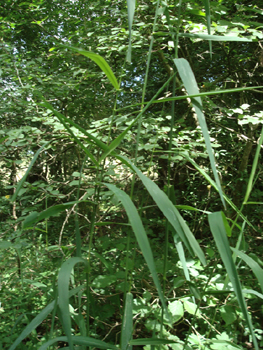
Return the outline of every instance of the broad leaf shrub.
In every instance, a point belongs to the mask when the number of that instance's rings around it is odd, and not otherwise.
[[[23,132],[33,132],[25,127],[8,133],[2,140],[4,151],[20,149],[19,159],[9,163],[14,176],[19,163],[26,167],[19,182],[3,186],[5,192],[1,199],[2,235],[0,250],[3,274],[1,288],[3,298],[0,311],[5,321],[1,325],[3,347],[10,349],[86,348],[110,349],[155,348],[170,349],[242,349],[263,346],[260,302],[263,297],[262,262],[255,253],[250,254],[246,237],[246,228],[254,229],[253,224],[243,213],[255,182],[263,136],[261,132],[246,188],[243,204],[239,208],[221,185],[219,166],[216,162],[221,142],[205,117],[205,108],[211,115],[213,108],[221,107],[213,104],[208,97],[222,94],[231,96],[243,90],[252,90],[256,87],[235,87],[209,90],[209,83],[205,84],[200,94],[195,73],[190,66],[191,58],[178,58],[179,44],[184,40],[198,40],[206,44],[213,62],[213,41],[223,42],[225,46],[230,42],[250,43],[257,38],[257,33],[249,31],[251,38],[238,30],[229,34],[228,28],[234,25],[230,23],[212,28],[209,1],[204,1],[205,11],[180,1],[178,6],[171,6],[177,15],[171,14],[170,6],[157,2],[154,19],[148,36],[149,44],[138,30],[133,30],[133,23],[138,6],[138,18],[144,14],[134,0],[129,0],[127,25],[129,41],[126,63],[118,77],[103,57],[103,48],[98,45],[100,55],[76,46],[58,45],[49,51],[55,63],[65,51],[67,66],[71,65],[71,56],[77,55],[79,62],[92,60],[102,85],[109,83],[103,97],[112,108],[88,122],[74,116],[81,109],[77,104],[74,109],[46,98],[44,88],[32,89],[28,105],[39,112],[34,122],[42,125],[41,136],[50,126],[52,130],[43,141],[35,140],[31,152],[25,152]],[[158,59],[163,60],[170,75],[154,91],[147,85],[151,74],[157,74],[156,58],[152,56],[153,46],[168,37],[168,50],[174,49],[171,63],[161,52]],[[127,82],[124,74],[135,74],[137,62],[133,58],[136,47],[149,45],[145,73],[133,78],[135,97],[127,98]],[[191,23],[188,17],[190,13],[204,17],[204,24]],[[183,111],[186,105],[195,127],[190,129]],[[202,241],[193,234],[203,225]],[[176,180],[184,183],[183,191],[177,193]],[[53,174],[39,172],[42,162]],[[255,121],[244,115],[242,125]],[[78,161],[67,166],[72,160],[72,154],[76,153]],[[160,103],[164,105],[161,113],[154,107]],[[74,77],[84,71],[72,69]],[[175,122],[177,107],[181,118]],[[65,154],[62,163],[59,146]],[[105,57],[115,51],[114,44]],[[118,41],[122,35],[115,27]],[[29,45],[28,33],[24,32],[26,41]],[[224,109],[226,115],[236,112]],[[194,190],[187,189],[190,181]],[[188,175],[189,164],[193,167]]]

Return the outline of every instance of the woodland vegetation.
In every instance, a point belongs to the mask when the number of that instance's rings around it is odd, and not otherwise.
[[[0,265],[0,348],[12,350],[77,349],[212,350],[263,349],[263,268],[262,221],[263,171],[262,165],[263,119],[263,65],[262,2],[249,0],[203,1],[102,0],[98,1],[68,0],[7,0],[0,3]]]

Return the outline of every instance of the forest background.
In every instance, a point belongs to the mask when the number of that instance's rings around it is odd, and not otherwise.
[[[133,349],[258,349],[263,347],[262,202],[262,164],[261,160],[263,111],[262,101],[263,51],[262,17],[263,10],[256,1],[137,1],[108,1],[40,0],[28,1],[8,0],[0,4],[0,124],[0,255],[1,277],[0,318],[1,348],[6,349]]]

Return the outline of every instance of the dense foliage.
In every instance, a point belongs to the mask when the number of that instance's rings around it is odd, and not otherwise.
[[[262,18],[263,8],[251,1],[139,1],[92,1],[8,0],[0,4],[0,126],[0,228],[1,304],[0,343],[3,349],[58,349],[153,349],[258,349],[263,346],[262,325],[263,274],[262,265],[262,178],[261,151],[263,140],[262,78],[263,74]]]

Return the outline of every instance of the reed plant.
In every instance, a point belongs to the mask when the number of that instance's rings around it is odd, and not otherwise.
[[[19,349],[24,340],[42,324],[48,323],[47,332],[38,349],[55,349],[58,342],[66,343],[65,349],[114,349],[129,350],[133,348],[155,349],[242,349],[244,345],[233,341],[234,337],[212,335],[216,326],[212,319],[210,323],[202,310],[209,306],[215,310],[214,319],[216,318],[217,307],[212,307],[209,296],[217,297],[226,296],[236,300],[240,310],[239,317],[252,340],[254,349],[258,350],[258,335],[254,332],[253,320],[247,307],[245,296],[252,295],[257,298],[263,298],[263,272],[260,264],[241,250],[245,226],[253,226],[243,212],[243,207],[249,204],[248,200],[253,187],[263,139],[263,129],[258,145],[244,200],[241,208],[237,208],[223,191],[218,173],[202,103],[202,99],[210,95],[233,93],[244,90],[244,87],[200,93],[194,74],[188,61],[183,58],[178,58],[178,47],[180,39],[190,34],[180,33],[180,23],[183,19],[180,0],[177,10],[178,23],[176,27],[170,23],[168,7],[161,12],[167,17],[170,39],[174,44],[174,67],[169,78],[150,100],[146,101],[146,96],[153,43],[157,36],[165,35],[155,30],[161,5],[157,0],[148,53],[141,100],[136,107],[138,112],[131,122],[115,137],[113,131],[116,119],[122,112],[125,116],[125,109],[118,105],[118,98],[121,91],[121,78],[116,77],[105,59],[101,56],[81,48],[62,45],[50,50],[67,50],[94,61],[106,76],[115,91],[115,101],[106,138],[88,131],[53,107],[38,91],[34,91],[35,100],[39,107],[47,110],[55,116],[63,126],[69,137],[82,151],[85,155],[79,174],[78,194],[74,201],[50,207],[41,212],[28,215],[22,225],[24,231],[33,227],[39,222],[50,218],[66,210],[73,209],[77,214],[79,205],[87,203],[92,209],[88,232],[88,243],[84,242],[81,237],[78,215],[75,216],[75,256],[68,256],[60,267],[57,279],[54,283],[52,295],[54,299],[31,320],[9,348],[9,350]],[[222,210],[214,212],[205,212],[217,248],[214,252],[222,262],[223,268],[224,285],[216,290],[216,267],[207,265],[207,252],[200,245],[180,212],[185,207],[176,205],[175,188],[170,176],[172,153],[176,153],[191,163],[209,185],[217,191],[221,200]],[[99,238],[96,229],[101,225],[109,226],[118,225],[126,245],[121,244],[126,256],[122,256],[124,271],[121,304],[118,309],[122,312],[120,333],[115,343],[104,340],[96,335],[91,323],[94,298],[101,298],[97,293],[93,293],[92,288],[109,285],[116,279],[108,261],[93,248]],[[171,101],[171,120],[169,134],[170,141],[167,155],[168,169],[166,190],[161,189],[150,176],[150,165],[147,171],[142,171],[138,165],[138,149],[144,117],[151,106],[157,103],[166,103]],[[188,152],[175,149],[173,144],[174,130],[175,102],[187,99],[196,114],[205,142],[206,149],[214,178],[198,165]],[[146,207],[145,199],[140,198],[140,202],[134,201],[135,186],[140,182],[165,221],[165,234],[161,261],[157,261],[153,245],[145,227],[142,214]],[[211,35],[209,0],[204,0],[208,30],[207,34],[191,34],[207,42],[212,53],[212,41],[250,41],[247,38]],[[139,255],[142,255],[149,271],[143,295],[138,299],[136,295],[136,277],[133,270]],[[255,275],[261,291],[244,289],[238,273],[238,267],[241,261],[248,265]],[[109,164],[118,163],[119,172],[133,175],[128,190],[124,190],[107,176]],[[123,206],[126,214],[122,216],[122,222],[99,222],[100,211],[107,212],[114,201],[116,210]],[[94,171],[94,190],[91,196],[88,192],[80,198],[80,190],[84,173],[87,166],[92,166]],[[135,10],[135,0],[128,0],[129,46],[125,66],[133,60],[132,35],[132,27]],[[183,282],[175,278],[172,290],[167,280],[169,272],[169,261],[175,259],[182,268],[184,277]],[[128,156],[121,151],[121,144],[131,129],[137,128],[136,141],[134,153]],[[11,202],[17,201],[17,196],[40,153],[48,147],[53,141],[44,144],[34,156],[27,171],[17,187]],[[202,282],[199,287],[192,280],[189,256],[199,265],[199,271],[205,271],[200,278]],[[151,319],[152,327],[146,336],[140,337],[136,328],[140,323],[139,316]],[[94,279],[96,266],[92,263],[95,256],[104,267],[103,274]],[[188,324],[188,330],[178,337],[175,330],[185,317]],[[176,96],[176,84],[178,80],[184,88],[184,95]],[[227,207],[231,207],[236,214],[235,222],[227,216]],[[229,242],[229,237],[233,240],[232,229],[238,232],[233,248]],[[110,203],[103,201],[102,197],[106,190],[110,193]],[[187,284],[187,292],[182,294],[180,287],[185,280]],[[170,85],[172,92],[172,96],[165,98],[164,93]],[[196,327],[200,318],[203,323],[202,333]],[[139,248],[139,253],[130,242],[135,238]],[[6,247],[12,247],[12,243],[5,241]],[[57,336],[56,328],[61,330],[61,335]],[[197,210],[193,205],[189,210]],[[137,306],[141,299],[141,309]]]

